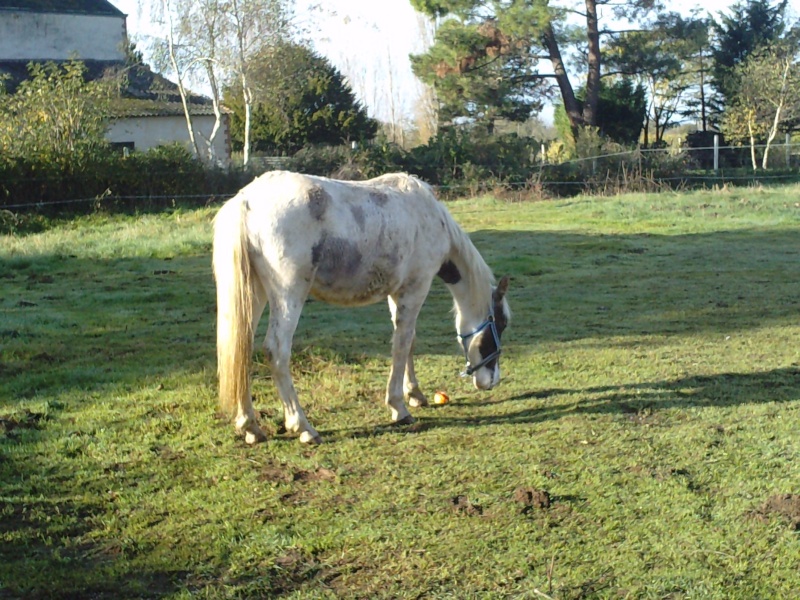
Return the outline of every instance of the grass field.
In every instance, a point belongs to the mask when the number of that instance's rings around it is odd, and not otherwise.
[[[295,340],[294,377],[305,408],[327,443],[311,448],[280,432],[281,411],[262,357],[255,357],[255,395],[271,440],[248,448],[216,410],[213,284],[210,271],[210,209],[134,217],[87,217],[32,235],[0,239],[0,598],[658,598],[800,598],[800,186],[512,203],[484,197],[449,205],[498,276],[511,273],[513,321],[504,337],[503,382],[491,392],[478,392],[456,375],[462,366],[446,289],[437,280],[418,324],[417,370],[426,391],[447,390],[453,400],[445,406],[414,410],[416,425],[392,428],[383,403],[391,329],[385,305],[346,310],[310,302]]]

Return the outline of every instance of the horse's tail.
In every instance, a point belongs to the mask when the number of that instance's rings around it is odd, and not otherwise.
[[[213,269],[216,282],[217,298],[217,351],[220,405],[223,411],[232,415],[236,407],[247,400],[250,390],[249,371],[253,348],[253,326],[252,322],[253,302],[253,275],[249,252],[246,225],[247,203],[243,197],[234,197],[219,210],[214,222],[213,257]]]

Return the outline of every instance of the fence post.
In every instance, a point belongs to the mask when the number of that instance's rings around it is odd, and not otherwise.
[[[787,132],[785,135],[785,153],[786,167],[791,169],[791,133]]]
[[[713,162],[714,164],[713,168],[716,173],[719,169],[719,134],[714,134],[714,158]]]

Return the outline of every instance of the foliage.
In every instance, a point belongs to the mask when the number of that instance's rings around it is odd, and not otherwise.
[[[757,168],[755,142],[766,142],[761,168],[767,168],[770,146],[777,134],[788,123],[795,123],[800,117],[800,64],[796,45],[792,42],[773,45],[759,49],[752,53],[733,70],[733,78],[737,86],[728,90],[733,94],[732,103],[724,115],[722,129],[730,140],[741,143],[750,143],[752,167]]]
[[[263,51],[250,62],[249,81],[253,88],[252,146],[255,151],[279,154],[292,154],[307,145],[322,144],[340,144],[344,142],[369,139],[377,132],[377,122],[369,117],[340,73],[328,60],[305,46],[294,43],[283,43]],[[241,149],[243,141],[244,110],[239,83],[234,83],[225,91],[226,104],[232,109],[231,134],[234,148]]]
[[[518,136],[514,133],[499,135],[489,134],[487,130],[479,127],[451,127],[442,129],[424,145],[419,146],[404,154],[399,154],[396,147],[385,147],[379,165],[397,161],[402,169],[421,176],[427,181],[460,195],[470,191],[491,189],[505,184],[518,185],[527,182],[535,168],[540,143],[532,138]],[[375,155],[367,156],[375,162]]]
[[[773,5],[770,0],[741,0],[732,6],[729,13],[721,13],[718,20],[712,20],[712,28],[714,35],[712,78],[712,83],[720,96],[722,105],[726,105],[735,97],[738,86],[736,67],[758,48],[769,45],[780,40],[786,30],[786,10],[789,0],[780,0]]]
[[[598,117],[596,130],[610,141],[625,145],[636,144],[639,139],[644,121],[646,109],[645,89],[640,85],[634,86],[630,78],[621,78],[610,84],[603,82],[600,89],[598,104]],[[575,146],[575,136],[563,105],[557,104],[554,113],[554,123],[569,154],[578,157]],[[582,89],[578,94],[578,99],[582,102],[586,91]]]
[[[159,70],[172,73],[183,101],[190,96],[186,86],[190,84],[208,90],[217,119],[210,139],[203,140],[206,147],[202,149],[190,125],[192,117],[190,112],[184,111],[187,122],[187,134],[196,153],[201,159],[213,163],[213,137],[221,132],[221,107],[222,81],[237,81],[241,95],[240,102],[249,108],[252,101],[252,91],[247,78],[251,58],[257,53],[282,40],[289,40],[299,32],[294,23],[294,0],[159,0],[156,4],[155,17],[161,21],[163,38],[154,37],[150,51]],[[245,165],[249,156],[249,145],[243,150]]]
[[[503,382],[489,393],[478,392],[457,375],[461,362],[445,286],[436,280],[420,316],[415,352],[417,373],[426,390],[445,389],[452,399],[446,406],[415,410],[416,425],[392,428],[384,403],[391,325],[386,306],[341,309],[312,301],[305,307],[295,340],[296,391],[327,443],[307,448],[279,430],[281,409],[262,354],[254,365],[254,395],[271,439],[261,447],[247,448],[215,408],[214,289],[208,261],[214,207],[152,215],[79,218],[40,235],[0,237],[0,482],[0,570],[6,598],[294,598],[410,599],[415,598],[559,599],[700,597],[714,599],[792,598],[800,587],[797,522],[767,500],[798,492],[797,464],[800,399],[796,200],[800,189],[794,187],[580,198],[577,202],[508,202],[485,196],[447,204],[496,273],[514,276],[509,298],[515,315],[504,337]]]
[[[667,129],[677,124],[676,116],[696,116],[703,120],[706,110],[705,94],[703,77],[707,67],[704,62],[708,38],[709,23],[707,19],[693,17],[685,18],[677,13],[664,13],[646,30],[626,32],[609,41],[604,57],[610,70],[630,74],[646,88],[648,96],[644,144],[650,145],[650,126],[652,122],[655,135],[654,144],[660,144]],[[681,112],[681,107],[687,100],[692,106]],[[605,111],[599,109],[601,118]]]
[[[491,129],[499,119],[522,123],[542,108],[542,80],[526,59],[520,48],[511,45],[503,34],[492,24],[484,22],[464,22],[454,19],[447,19],[438,28],[435,43],[428,52],[411,57],[413,70],[420,79],[434,88],[439,102],[439,120],[441,124],[450,125],[465,119]]]
[[[345,146],[333,146],[323,145],[321,146],[306,146],[291,157],[287,163],[288,169],[301,173],[329,176],[333,176],[352,161],[353,153],[352,148]]]
[[[5,160],[21,158],[50,163],[59,167],[77,168],[83,161],[96,157],[107,150],[104,136],[109,120],[109,105],[113,88],[104,82],[86,82],[84,78],[85,66],[80,61],[70,61],[60,65],[53,63],[31,63],[28,67],[30,77],[21,83],[14,94],[0,94],[0,154]]]
[[[491,113],[486,107],[500,107],[539,100],[548,89],[550,78],[555,81],[574,134],[581,125],[596,126],[599,113],[597,105],[602,69],[601,38],[618,33],[601,26],[601,19],[612,16],[629,21],[636,21],[654,10],[657,5],[651,0],[636,0],[620,4],[611,0],[589,0],[585,2],[538,0],[523,2],[500,3],[484,0],[411,0],[414,7],[430,16],[445,17],[437,33],[436,42],[430,50],[416,59],[415,69],[418,76],[436,85],[437,91],[445,93],[445,102],[451,102],[457,92],[464,96],[460,103],[462,116]],[[579,59],[578,71],[585,76],[586,101],[580,106],[576,98],[568,67],[564,58],[571,49]],[[538,73],[538,64],[542,59],[550,61],[550,73],[545,75]],[[586,20],[581,26],[572,25],[568,17],[580,15]],[[492,102],[472,90],[492,90],[487,96]],[[493,78],[504,76],[503,89]],[[524,110],[530,114],[531,105]]]
[[[179,204],[194,205],[203,204],[216,195],[228,195],[238,190],[250,177],[248,173],[234,170],[226,171],[201,164],[186,147],[180,144],[151,148],[146,152],[133,152],[128,156],[108,150],[101,154],[85,158],[78,166],[73,163],[60,164],[34,157],[22,157],[0,156],[0,209],[7,208],[15,213],[31,210],[47,214],[78,214],[103,210],[139,211],[161,209]],[[13,219],[6,224],[13,227]]]
[[[600,132],[615,142],[622,144],[636,144],[639,140],[646,112],[645,90],[641,84],[635,86],[630,78],[621,78],[610,84],[604,82],[601,86],[599,94],[597,125]]]

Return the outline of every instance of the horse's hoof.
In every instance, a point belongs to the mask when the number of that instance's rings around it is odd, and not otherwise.
[[[267,441],[267,437],[259,428],[256,432],[250,431],[245,432],[245,440],[248,445],[253,445]]]
[[[416,419],[411,415],[407,415],[407,416],[394,422],[394,425],[402,426],[405,425],[410,425],[414,423],[415,423]]]
[[[318,433],[313,434],[305,430],[299,437],[301,443],[312,445],[318,445],[322,443],[322,438]]]
[[[408,404],[412,407],[425,407],[430,406],[427,397],[420,391],[417,389],[408,394],[407,398]]]

